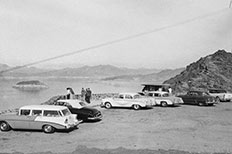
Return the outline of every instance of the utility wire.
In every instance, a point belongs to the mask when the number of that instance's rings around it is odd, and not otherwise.
[[[220,13],[222,13],[228,9],[229,8],[224,9],[226,8],[213,12],[200,16],[189,19],[173,24],[165,26],[148,31],[139,33],[132,35],[124,37],[114,40],[103,43],[102,43],[85,48],[71,52],[53,57],[30,63],[20,66],[15,67],[8,69],[0,71],[0,75],[4,73],[19,69],[30,66],[53,60],[56,59],[72,55],[87,51],[107,46],[121,42],[137,38],[142,36],[161,31],[172,28],[182,25],[192,22],[202,19],[212,16],[217,15]]]

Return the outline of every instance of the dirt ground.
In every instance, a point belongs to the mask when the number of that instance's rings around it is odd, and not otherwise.
[[[83,123],[79,125],[79,129],[74,130],[70,132],[57,132],[53,134],[46,134],[40,131],[18,131],[0,132],[0,153],[11,153],[15,152],[30,153],[48,152],[57,153],[70,153],[75,151],[78,153],[89,153],[88,150],[92,153],[111,153],[106,150],[113,149],[119,149],[119,151],[123,149],[139,150],[137,149],[147,149],[147,151],[142,153],[149,153],[149,150],[157,150],[161,149],[166,150],[182,150],[187,152],[216,153],[232,153],[232,102],[228,103],[220,103],[213,107],[204,107],[185,105],[178,107],[169,107],[165,108],[159,107],[155,107],[151,109],[135,111],[132,109],[108,109],[97,107],[103,114],[103,121],[92,123]],[[94,102],[95,104],[99,104],[101,102]]]

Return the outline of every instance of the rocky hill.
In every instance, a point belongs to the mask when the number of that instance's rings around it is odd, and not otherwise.
[[[224,89],[228,91],[232,91],[232,54],[231,52],[227,52],[224,50],[219,50],[213,54],[207,56],[199,59],[197,62],[192,63],[186,67],[186,69],[179,74],[172,78],[163,82],[166,84],[171,84],[171,85],[176,93],[183,92],[184,92],[190,89],[199,89],[216,88],[220,88]]]

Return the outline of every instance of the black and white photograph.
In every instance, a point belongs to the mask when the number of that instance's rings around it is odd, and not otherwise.
[[[232,154],[232,0],[0,0],[0,154],[165,154]]]

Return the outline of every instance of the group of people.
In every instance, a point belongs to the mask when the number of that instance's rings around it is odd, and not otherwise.
[[[92,90],[91,92],[90,88],[85,89],[83,88],[82,87],[81,94],[81,98],[82,100],[88,102],[86,103],[90,103],[91,96],[92,94]]]
[[[91,98],[92,94],[92,90],[91,92],[90,88],[85,88],[87,89],[82,88],[81,91],[81,100],[86,102],[89,103],[90,103]],[[65,89],[67,90],[66,100],[67,99],[77,99],[76,95],[75,94],[73,89],[69,87]]]

